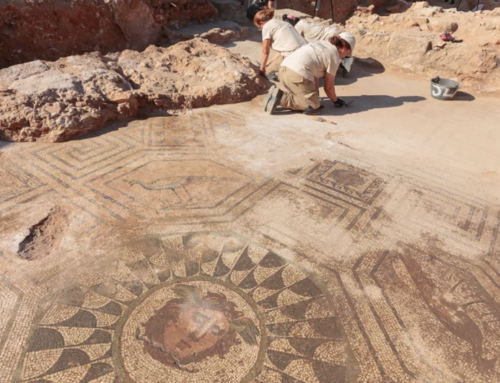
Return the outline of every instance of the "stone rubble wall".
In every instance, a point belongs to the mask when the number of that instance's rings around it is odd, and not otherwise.
[[[374,12],[396,12],[403,11],[409,8],[415,2],[409,2],[402,0],[333,0],[334,20],[335,23],[344,23],[352,16],[356,13],[356,9],[359,5],[365,8],[369,8]],[[315,0],[278,0],[278,5],[280,9],[292,9],[310,15],[314,15]],[[317,17],[324,19],[332,19],[331,0],[322,0],[320,8]],[[492,0],[480,0],[484,10],[492,10],[500,6],[499,2]],[[463,0],[464,6],[468,9],[473,9],[477,4],[477,0]],[[429,1],[430,5],[439,1]],[[448,4],[449,7],[453,7],[453,5]]]
[[[419,2],[412,5],[410,9],[403,13],[392,14],[388,16],[380,16],[359,8],[355,15],[346,22],[345,29],[350,31],[356,36],[357,42],[355,53],[356,58],[367,58],[378,61],[387,68],[419,76],[450,78],[460,81],[466,88],[483,93],[500,93],[500,7],[491,11],[469,12],[458,12],[453,9],[443,9],[439,7],[432,7],[426,2]],[[461,43],[443,42],[439,36],[445,31],[452,32],[457,39],[464,39]]]
[[[152,44],[156,44],[162,36],[164,28],[179,28],[191,22],[206,22],[217,18],[217,9],[207,0],[37,0],[2,0],[0,4],[0,68],[34,60],[46,60],[53,61],[63,57],[87,52],[98,51],[104,54],[129,49],[142,50]]]
[[[367,0],[363,1],[357,0],[333,0],[334,22],[337,23],[344,23],[348,18],[352,16],[355,11],[357,6],[361,4],[367,6],[371,5],[376,10],[393,5],[400,0]],[[287,9],[292,9],[310,15],[314,15],[315,4],[316,0],[279,0],[278,4],[280,9],[286,8]],[[331,0],[322,0],[317,16],[317,17],[328,20],[332,18]]]
[[[433,6],[426,2],[418,2],[411,5],[401,0],[397,6],[391,7],[394,13],[383,16],[376,13],[373,5],[366,7],[356,7],[354,14],[344,25],[320,18],[307,20],[324,25],[331,25],[354,34],[357,40],[355,55],[358,65],[371,66],[373,70],[389,69],[420,77],[432,78],[436,76],[458,80],[471,92],[486,94],[500,94],[500,7],[490,11],[464,12]],[[439,35],[448,30],[458,39],[464,39],[461,43],[444,42]],[[299,17],[304,17],[303,13],[288,9],[277,11],[277,18],[281,18],[281,13],[291,13]]]

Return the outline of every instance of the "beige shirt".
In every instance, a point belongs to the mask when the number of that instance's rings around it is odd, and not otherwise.
[[[341,61],[337,48],[327,41],[314,41],[300,48],[284,59],[281,66],[285,66],[301,75],[307,79],[321,78],[325,76],[325,72],[335,76]]]
[[[316,23],[310,22],[304,20],[300,20],[295,26],[296,29],[299,33],[302,36],[309,42],[323,40],[327,40],[334,35],[339,32],[338,28],[334,27],[324,26]]]
[[[263,40],[270,39],[271,41],[271,46],[274,51],[279,52],[285,57],[307,43],[307,42],[297,31],[294,27],[287,22],[274,19],[272,19],[264,25],[262,32]]]

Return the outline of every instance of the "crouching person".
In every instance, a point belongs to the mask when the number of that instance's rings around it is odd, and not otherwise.
[[[264,110],[272,115],[277,107],[299,111],[308,115],[319,114],[322,107],[319,97],[319,78],[325,77],[324,88],[326,94],[336,107],[345,106],[345,102],[337,97],[334,84],[335,75],[342,59],[351,55],[355,45],[355,38],[350,32],[344,32],[339,35],[331,37],[328,41],[315,41],[303,46],[285,58],[279,69],[280,89],[276,87],[271,88],[264,101]]]
[[[307,44],[306,40],[299,34],[295,28],[285,21],[274,19],[274,10],[267,9],[258,12],[254,19],[254,23],[262,32],[262,56],[261,65],[259,73],[264,76],[266,73],[273,73],[278,71],[281,64],[285,58],[302,46]],[[271,48],[276,52],[276,55],[268,61]]]

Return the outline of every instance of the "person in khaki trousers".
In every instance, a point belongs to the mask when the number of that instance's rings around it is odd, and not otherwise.
[[[258,11],[254,18],[254,23],[262,33],[262,56],[259,74],[264,75],[270,73],[277,72],[285,57],[286,57],[299,48],[308,43],[298,32],[294,27],[287,22],[280,20],[274,19],[274,10],[270,9]],[[268,60],[271,47],[278,53],[270,60]]]
[[[337,36],[333,36],[327,41],[316,41],[303,46],[288,56],[281,65],[279,71],[280,88],[275,87],[271,88],[264,101],[264,111],[273,114],[277,107],[299,111],[308,115],[319,114],[322,106],[319,99],[319,78],[325,77],[324,88],[326,94],[337,108],[346,105],[345,101],[337,97],[334,84],[335,75],[342,59],[351,55],[356,42],[354,36],[348,32],[344,32]]]

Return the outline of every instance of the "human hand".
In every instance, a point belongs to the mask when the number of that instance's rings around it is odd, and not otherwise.
[[[347,106],[346,102],[340,98],[336,98],[338,99],[334,102],[335,107],[340,108],[346,106]]]
[[[261,69],[259,69],[259,75],[261,76],[265,76],[265,72],[266,74],[265,70]]]

